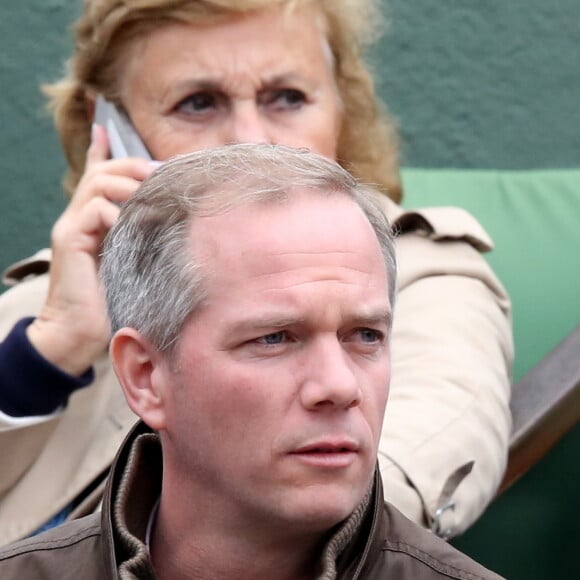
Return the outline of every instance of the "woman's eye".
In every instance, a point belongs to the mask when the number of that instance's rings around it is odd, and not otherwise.
[[[217,104],[217,97],[211,93],[207,92],[198,92],[181,101],[177,107],[180,112],[191,114],[202,114],[207,112],[216,108]]]
[[[277,109],[299,109],[306,101],[306,96],[303,91],[296,89],[280,89],[267,92],[264,98],[264,104]]]

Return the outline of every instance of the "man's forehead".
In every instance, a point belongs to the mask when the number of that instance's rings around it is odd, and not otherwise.
[[[212,303],[227,296],[228,302],[234,299],[248,299],[247,292],[242,292],[244,287],[250,287],[256,296],[280,292],[280,298],[289,301],[297,291],[303,297],[325,286],[335,291],[353,292],[357,288],[363,288],[365,293],[381,297],[389,295],[386,269],[381,249],[375,234],[360,208],[347,197],[329,198],[318,196],[280,205],[258,204],[236,208],[226,214],[197,219],[192,223],[191,244],[195,260],[201,268],[208,299]]]
[[[292,193],[290,197],[282,199],[275,198],[257,201],[234,203],[225,210],[214,214],[195,217],[190,223],[190,238],[196,250],[209,254],[214,250],[225,248],[238,249],[247,246],[255,246],[254,251],[259,254],[265,249],[273,253],[283,253],[293,250],[300,252],[306,248],[314,253],[318,250],[324,251],[323,247],[313,243],[313,237],[290,236],[289,233],[318,234],[318,241],[329,241],[341,251],[348,252],[349,245],[346,236],[364,231],[372,237],[376,238],[369,221],[362,210],[354,200],[345,194],[338,193],[327,195],[318,191],[306,190],[300,190]]]

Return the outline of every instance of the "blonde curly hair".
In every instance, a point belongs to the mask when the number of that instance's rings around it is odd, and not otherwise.
[[[398,163],[398,141],[396,129],[384,106],[377,99],[371,74],[363,58],[363,49],[377,38],[380,16],[375,0],[84,0],[83,12],[74,25],[75,48],[68,63],[65,76],[54,84],[44,86],[68,164],[64,182],[65,189],[71,194],[84,171],[92,121],[93,102],[96,94],[101,93],[110,101],[120,104],[120,80],[129,43],[161,25],[172,22],[199,23],[280,5],[291,7],[301,3],[310,3],[318,9],[324,18],[328,42],[333,55],[335,76],[344,111],[337,149],[337,161],[365,183],[372,184],[398,202],[402,197]]]

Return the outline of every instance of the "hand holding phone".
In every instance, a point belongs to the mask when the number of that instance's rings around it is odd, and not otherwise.
[[[150,154],[138,134],[130,119],[114,105],[106,100],[99,94],[96,99],[95,114],[94,121],[99,125],[105,127],[108,137],[111,156],[116,159],[130,157],[140,157],[148,160],[152,159]]]

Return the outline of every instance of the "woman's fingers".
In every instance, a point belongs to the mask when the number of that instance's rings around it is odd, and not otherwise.
[[[102,126],[94,124],[92,128],[90,146],[87,152],[86,168],[69,205],[76,207],[81,206],[94,196],[101,196],[116,202],[125,201],[136,189],[140,183],[154,171],[158,164],[147,160],[136,158],[109,159],[109,146],[106,131]],[[115,188],[119,181],[112,178],[123,178],[133,180],[132,188],[126,186]]]
[[[78,207],[83,205],[90,199],[96,196],[104,197],[112,201],[123,202],[137,189],[141,182],[149,176],[155,169],[156,165],[145,160],[133,158],[104,161],[96,163],[89,167],[81,179],[73,196],[70,203],[71,207]],[[126,185],[116,187],[124,181]],[[130,183],[131,187],[126,186]]]
[[[102,161],[106,161],[109,157],[109,146],[107,134],[105,128],[97,124],[93,124],[91,130],[91,142],[86,154],[86,166],[87,168],[94,164]]]
[[[109,326],[98,276],[99,253],[102,241],[118,216],[119,207],[102,197],[94,197],[78,212],[74,229],[69,237],[64,236],[60,245],[54,243],[48,296],[39,315],[27,331],[31,342],[42,356],[68,374],[79,375],[90,367],[106,347],[109,336]]]
[[[70,248],[72,252],[76,250],[89,253],[96,259],[100,250],[100,247],[107,233],[115,222],[120,212],[120,208],[114,204],[102,198],[93,198],[84,208],[79,215],[78,231],[79,235],[72,243],[77,246]]]
[[[114,203],[121,203],[127,200],[137,189],[139,182],[129,177],[104,175],[98,175],[91,182],[91,196],[81,202],[77,200],[74,204],[72,201],[54,225],[52,232],[53,250],[64,249],[73,242],[75,237],[79,235],[84,235],[88,234],[83,225],[87,221],[79,219],[81,214],[91,213],[91,207],[96,207],[92,202],[96,199],[100,200],[105,204],[115,207]]]
[[[98,275],[99,252],[103,239],[116,220],[120,211],[118,205],[131,197],[144,179],[154,171],[157,165],[142,159],[132,158],[110,160],[107,135],[103,127],[93,126],[91,145],[87,153],[86,169],[68,206],[53,227],[52,236],[53,256],[50,271],[49,292],[45,303],[38,317],[29,327],[28,334],[32,343],[45,358],[66,372],[78,375],[91,366],[108,343],[109,325]]]

